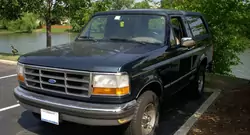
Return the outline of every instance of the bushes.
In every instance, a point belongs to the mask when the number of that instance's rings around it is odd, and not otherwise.
[[[8,21],[4,19],[2,20],[0,20],[0,29],[7,29],[6,26],[8,23]]]
[[[23,13],[21,18],[20,18],[16,20],[10,21],[6,24],[6,28],[11,31],[26,32],[30,32],[28,33],[32,32],[32,30],[37,28],[39,25],[39,23],[37,23],[37,18],[38,18],[35,14],[31,13]]]
[[[239,60],[238,54],[244,51],[249,45],[249,40],[250,36],[248,34],[250,31],[248,28],[250,27],[250,18],[248,5],[244,4],[242,1],[236,0],[191,0],[193,1],[187,0],[173,0],[170,5],[169,0],[162,0],[162,8],[171,8],[185,10],[197,11],[203,13],[205,17],[209,24],[211,31],[213,35],[214,53],[214,72],[221,74],[231,75],[231,67],[240,63],[240,58]]]
[[[4,28],[4,24],[3,20],[0,20],[0,29],[3,29]]]

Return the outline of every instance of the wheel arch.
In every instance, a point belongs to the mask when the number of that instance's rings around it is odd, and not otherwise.
[[[200,58],[200,62],[199,62],[198,66],[205,65],[206,68],[208,64],[208,59],[206,55],[204,53]]]
[[[141,88],[137,94],[136,99],[138,99],[142,93],[143,94],[145,91],[150,90],[151,90],[161,99],[163,95],[163,87],[162,83],[158,80],[153,80],[147,83]]]

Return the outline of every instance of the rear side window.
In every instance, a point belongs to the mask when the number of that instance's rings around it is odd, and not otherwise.
[[[193,16],[191,17],[186,17],[187,20],[190,27],[192,33],[194,37],[201,36],[207,34],[208,34],[208,32],[204,23],[201,17],[199,16]]]

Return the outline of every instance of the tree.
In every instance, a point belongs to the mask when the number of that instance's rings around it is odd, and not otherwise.
[[[24,2],[17,0],[0,0],[0,19],[13,20],[18,19],[23,11],[22,8],[23,5],[24,7]]]
[[[214,53],[214,70],[216,73],[229,75],[231,72],[231,66],[237,65],[240,61],[237,55],[245,50],[249,45],[249,35],[246,34],[249,32],[250,20],[249,9],[247,4],[244,4],[242,0],[175,0],[171,1],[167,0],[162,0],[162,8],[172,8],[180,10],[186,10],[197,11],[203,13],[205,17],[209,24],[211,31],[213,35]]]
[[[104,0],[105,2],[110,3],[111,3],[111,9],[114,10],[118,10],[126,8],[131,8],[134,3],[134,0]]]
[[[73,28],[72,30],[76,32],[79,32],[82,28],[89,20],[93,14],[97,12],[110,10],[112,6],[112,1],[110,0],[104,0],[100,1],[92,1],[94,2],[89,1],[88,3],[84,2],[81,4],[79,3],[76,5],[76,3],[72,3],[70,7],[70,10],[72,14],[70,14],[71,24]],[[74,5],[75,5],[80,7],[78,7],[76,8]],[[73,13],[71,9],[76,9],[73,11]],[[82,5],[80,6],[79,5]]]
[[[82,26],[86,24],[90,17],[93,11],[92,7],[94,2],[92,2],[89,0],[71,0],[69,3],[68,12],[67,14],[70,19],[70,24],[73,26],[72,31],[77,32],[79,32],[82,28]],[[96,1],[97,3],[102,2],[100,1]]]
[[[153,1],[150,0],[143,0],[143,1],[135,3],[135,6],[134,4],[133,8],[138,9],[144,9],[151,8],[150,3],[151,2]]]
[[[28,5],[30,7],[25,10],[30,11],[39,14],[39,16],[45,20],[46,24],[46,34],[47,40],[46,45],[47,47],[51,47],[52,38],[51,35],[51,22],[53,18],[58,18],[64,16],[66,12],[65,9],[68,5],[66,4],[64,0],[26,0]]]
[[[19,19],[24,12],[30,12],[34,13],[38,15],[45,20],[46,23],[47,47],[51,47],[51,20],[54,18],[61,17],[67,13],[66,11],[69,1],[74,1],[72,0],[1,0],[1,4],[0,17],[3,18],[10,20],[14,20]]]
[[[90,1],[79,0],[79,1],[77,4],[76,2],[70,3],[70,11],[74,14],[70,14],[71,24],[73,28],[73,31],[79,32],[81,29],[88,21],[93,14],[97,12],[111,10],[118,10],[126,8],[130,8],[133,6],[134,0],[102,0],[94,1],[88,0]],[[71,0],[74,1],[76,0]]]

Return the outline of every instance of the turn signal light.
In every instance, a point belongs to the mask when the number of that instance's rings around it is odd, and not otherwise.
[[[91,94],[96,95],[109,95],[113,96],[111,95],[117,96],[121,96],[129,94],[130,90],[129,92],[129,87],[117,88],[95,88],[94,86],[93,91],[93,93]]]
[[[19,74],[18,75],[18,80],[22,82],[24,82],[24,80],[25,80],[23,75]]]

